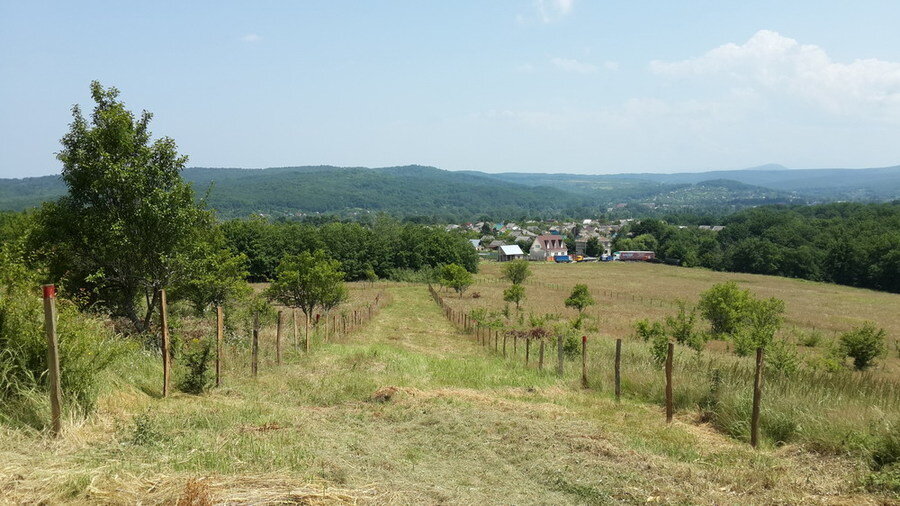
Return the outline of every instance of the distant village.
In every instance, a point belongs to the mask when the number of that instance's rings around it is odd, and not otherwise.
[[[634,219],[624,219],[612,224],[590,219],[575,222],[543,222],[531,221],[520,224],[512,222],[502,223],[480,222],[446,225],[446,231],[457,231],[466,235],[475,250],[487,257],[494,257],[501,262],[517,259],[526,259],[534,261],[555,261],[559,262],[632,260],[643,261],[655,261],[655,251],[613,251],[613,243],[622,228]],[[725,227],[701,225],[698,229],[720,231]]]

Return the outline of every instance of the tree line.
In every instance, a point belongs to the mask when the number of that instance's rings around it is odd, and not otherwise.
[[[810,206],[770,206],[744,210],[723,219],[724,230],[717,232],[690,227],[681,228],[656,219],[650,219],[628,225],[621,230],[613,245],[615,250],[653,250],[661,260],[686,266],[700,266],[718,270],[784,276],[894,292],[900,292],[900,201],[879,204],[839,203]]]

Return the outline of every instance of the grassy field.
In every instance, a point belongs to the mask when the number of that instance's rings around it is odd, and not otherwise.
[[[780,335],[792,340],[799,334],[814,332],[821,334],[821,342],[815,347],[802,347],[801,352],[811,360],[822,354],[840,333],[870,320],[887,331],[888,339],[888,354],[873,371],[887,378],[900,379],[900,295],[838,285],[805,281],[773,276],[717,272],[698,268],[688,269],[656,264],[622,262],[573,264],[531,263],[533,274],[526,286],[527,299],[523,305],[525,313],[557,313],[571,318],[576,314],[575,310],[565,308],[563,302],[576,283],[586,283],[598,303],[587,310],[598,324],[598,335],[608,337],[626,337],[633,334],[634,322],[642,318],[657,319],[673,314],[677,298],[695,305],[701,293],[716,283],[735,281],[743,288],[748,288],[758,297],[776,297],[786,302],[785,322]],[[476,285],[469,290],[480,293],[480,298],[474,300],[470,293],[461,301],[446,300],[461,310],[482,307],[503,308],[502,291],[509,283],[500,280],[502,263],[482,262]],[[722,349],[723,343],[711,342],[709,348]]]
[[[561,378],[487,351],[449,324],[421,286],[389,288],[394,300],[368,326],[346,337],[315,345],[311,355],[291,350],[284,365],[276,368],[266,353],[258,379],[249,378],[246,352],[235,346],[228,358],[224,386],[200,397],[181,394],[157,399],[159,371],[156,356],[137,356],[117,372],[94,415],[83,421],[70,420],[58,441],[27,429],[0,428],[0,503],[205,503],[554,504],[641,503],[769,504],[780,503],[874,504],[895,501],[897,496],[871,494],[862,486],[869,470],[858,458],[809,453],[791,445],[755,451],[683,413],[668,427],[658,407],[629,397],[617,405],[603,388],[580,390],[572,368]],[[263,334],[263,350],[271,349],[271,328]]]

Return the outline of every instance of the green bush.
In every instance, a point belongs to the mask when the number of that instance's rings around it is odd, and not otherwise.
[[[841,349],[845,356],[853,359],[854,367],[858,370],[862,370],[866,369],[874,364],[874,360],[884,354],[886,349],[885,344],[885,330],[876,328],[871,322],[866,322],[863,326],[847,332],[841,335],[839,339]]]
[[[213,357],[213,348],[211,339],[192,338],[184,341],[181,346],[180,358],[179,362],[182,372],[177,385],[181,391],[192,394],[203,394],[212,384],[213,378],[210,369],[210,364]]]
[[[745,310],[751,299],[750,290],[741,290],[734,281],[730,282],[717,284],[701,294],[700,301],[698,307],[702,316],[710,322],[714,335],[723,335],[734,334],[738,329]]]
[[[796,373],[799,368],[800,361],[796,349],[793,345],[782,339],[775,339],[770,344],[766,352],[765,363],[766,369],[779,373],[790,375]]]
[[[46,357],[47,352],[42,301],[38,295],[21,288],[9,288],[0,293],[0,402],[14,408],[0,410],[0,422],[41,426],[47,421],[28,415],[46,410],[47,396],[33,393],[49,391]],[[125,343],[114,338],[112,333],[100,320],[79,312],[71,302],[61,298],[57,300],[58,312],[57,332],[59,342],[60,374],[64,409],[82,414],[92,411],[99,391],[102,373],[126,350]]]

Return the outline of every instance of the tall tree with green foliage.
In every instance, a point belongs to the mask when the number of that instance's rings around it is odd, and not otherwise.
[[[461,297],[464,292],[472,285],[474,281],[472,275],[464,268],[456,264],[451,264],[443,267],[440,276],[440,281],[442,285],[452,288]]]
[[[531,271],[528,261],[523,259],[516,259],[518,260],[513,260],[504,264],[503,269],[503,277],[515,285],[520,285],[531,275]]]
[[[597,237],[590,237],[587,241],[585,247],[585,255],[592,257],[598,257],[602,255],[604,251],[602,245]]]
[[[35,234],[35,246],[47,257],[52,281],[62,281],[70,290],[83,289],[91,301],[108,307],[115,314],[127,317],[139,331],[146,330],[157,307],[159,290],[176,284],[187,276],[184,259],[190,256],[192,247],[203,238],[202,232],[212,225],[212,214],[195,202],[193,188],[180,177],[188,157],[178,154],[175,142],[166,136],[152,142],[149,126],[152,115],[145,111],[137,119],[118,98],[117,88],[104,88],[95,80],[90,87],[95,106],[89,119],[84,117],[78,105],[72,108],[73,119],[68,133],[61,140],[62,148],[56,157],[63,163],[62,178],[68,188],[68,194],[55,203],[45,205],[41,212],[41,233]],[[143,314],[139,315],[139,296],[143,307]]]
[[[574,308],[578,310],[580,315],[589,306],[595,304],[593,297],[592,297],[586,284],[576,284],[571,293],[564,303],[566,307]]]
[[[344,284],[344,274],[340,269],[340,262],[327,257],[323,251],[318,250],[313,253],[307,251],[284,258],[276,270],[276,277],[270,286],[267,293],[270,298],[288,307],[300,309],[306,317],[305,330],[305,349],[309,352],[309,333],[311,317],[317,307],[322,306],[332,308],[347,298],[347,290]]]

